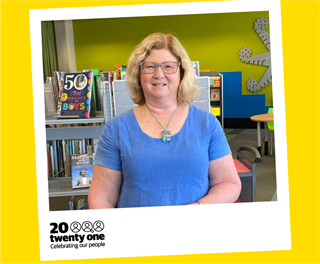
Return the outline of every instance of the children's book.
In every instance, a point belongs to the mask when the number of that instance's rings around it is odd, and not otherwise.
[[[213,87],[220,87],[220,76],[215,76],[217,77],[213,77]]]
[[[220,116],[220,107],[212,107],[211,109],[211,113],[215,115],[216,116]]]
[[[63,77],[63,82],[61,98],[61,107],[60,116],[66,116],[84,118],[90,118],[91,99],[91,95],[93,80],[93,75],[91,71],[88,72],[65,73]]]
[[[220,100],[220,94],[219,89],[211,89],[211,100]]]
[[[82,155],[77,154],[71,155],[71,164],[72,184],[72,188],[82,188],[89,187],[91,183],[93,171],[93,155],[92,153],[90,154],[80,154]]]
[[[125,80],[126,72],[126,65],[118,65],[116,66],[117,78],[115,79],[120,80]]]

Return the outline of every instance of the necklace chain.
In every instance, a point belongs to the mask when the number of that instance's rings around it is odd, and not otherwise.
[[[145,104],[146,106],[149,111],[159,124],[160,124],[164,131],[162,133],[162,140],[163,142],[170,141],[171,141],[171,135],[169,130],[168,132],[168,129],[175,113],[178,107],[178,102],[177,105],[171,117],[166,129],[164,127],[161,123],[156,117],[153,113],[149,108],[146,102]]]

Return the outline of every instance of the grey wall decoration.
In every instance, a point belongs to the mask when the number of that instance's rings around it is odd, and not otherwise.
[[[252,78],[248,80],[246,85],[248,90],[251,92],[256,92],[258,91],[272,81],[271,68],[270,45],[270,34],[263,30],[268,27],[269,23],[268,19],[262,17],[257,19],[254,23],[254,28],[256,32],[265,45],[268,50],[268,52],[260,54],[253,56],[251,56],[252,51],[249,47],[245,47],[240,50],[239,55],[240,60],[245,63],[259,65],[263,66],[267,66],[268,68],[265,73],[261,79],[258,84],[256,79]]]

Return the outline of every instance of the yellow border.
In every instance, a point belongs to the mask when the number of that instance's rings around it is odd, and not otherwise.
[[[56,263],[320,263],[319,250],[319,154],[319,58],[319,14],[320,6],[319,1],[286,1],[281,1],[282,15],[285,93],[288,152],[288,159],[292,244],[292,250],[284,251],[211,254],[175,256],[147,257],[66,261]],[[55,1],[1,0],[1,148],[1,263],[40,263],[39,252],[39,240],[36,185],[32,86],[29,17],[29,9],[34,9],[137,4],[193,2],[197,1],[166,1],[162,0],[144,1]]]

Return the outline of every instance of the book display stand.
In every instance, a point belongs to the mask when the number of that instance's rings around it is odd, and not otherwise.
[[[210,112],[215,115],[220,122],[223,129],[224,127],[223,106],[223,76],[220,72],[216,71],[209,71],[207,72],[200,72],[200,76],[208,76],[210,79],[210,102],[211,110]]]

